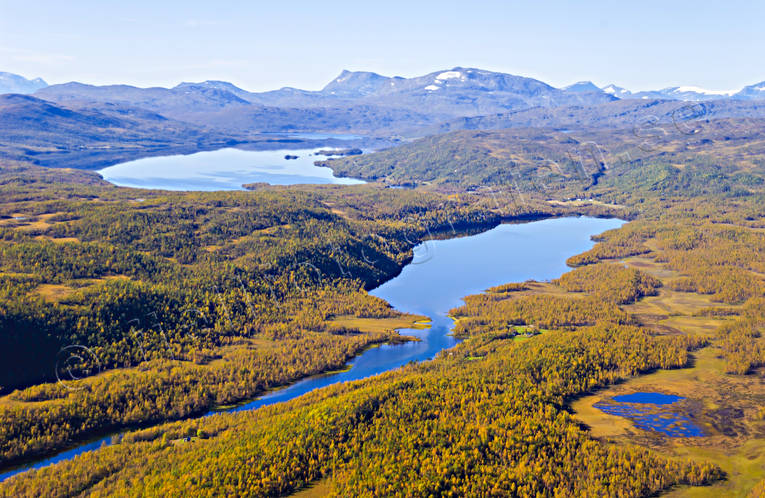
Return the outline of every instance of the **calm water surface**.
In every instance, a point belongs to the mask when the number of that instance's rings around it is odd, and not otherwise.
[[[263,182],[275,185],[310,184],[360,184],[362,180],[335,177],[330,168],[314,166],[314,161],[327,159],[314,153],[330,146],[316,149],[301,150],[252,151],[230,148],[184,155],[163,156],[144,158],[108,167],[98,171],[106,180],[120,186],[139,188],[192,191],[243,190],[242,184]],[[295,159],[285,159],[289,156],[299,156]]]
[[[705,435],[704,430],[694,422],[689,414],[684,412],[683,408],[675,404],[685,398],[680,396],[654,392],[636,392],[630,394],[620,395],[596,403],[592,405],[605,413],[630,419],[636,427],[643,430],[659,432],[671,437],[701,437]]]
[[[447,315],[449,310],[462,304],[461,297],[480,292],[490,287],[509,282],[533,279],[542,281],[556,278],[567,271],[565,260],[592,247],[591,236],[624,224],[621,220],[579,217],[552,219],[520,224],[501,225],[481,234],[448,240],[428,241],[415,247],[413,260],[399,275],[369,293],[389,301],[398,310],[427,316],[432,319],[432,327],[422,330],[401,330],[405,334],[419,337],[420,341],[397,345],[385,345],[368,350],[349,363],[350,368],[342,372],[308,378],[282,389],[271,392],[251,402],[225,410],[230,412],[249,410],[295,398],[310,391],[336,383],[361,379],[397,368],[411,361],[421,361],[431,359],[440,351],[454,346],[457,342],[450,334],[453,322]],[[0,475],[0,480],[29,468],[40,468],[110,443],[110,436],[28,466]],[[206,415],[213,415],[219,412],[213,411]]]
[[[659,405],[670,405],[685,398],[675,395],[653,392],[634,392],[636,393],[614,396],[612,399],[617,402],[622,403],[635,403]]]

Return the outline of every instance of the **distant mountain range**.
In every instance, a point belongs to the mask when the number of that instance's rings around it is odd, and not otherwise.
[[[321,91],[311,91],[289,88],[259,93],[249,92],[226,82],[210,81],[199,83],[183,83],[173,88],[139,88],[123,85],[95,86],[73,83],[49,86],[36,92],[35,96],[58,103],[75,101],[110,102],[138,106],[178,119],[194,119],[210,113],[237,114],[241,111],[269,107],[288,109],[303,109],[326,108],[344,109],[361,107],[386,109],[385,114],[389,114],[391,109],[406,111],[408,120],[412,114],[426,114],[434,119],[441,120],[464,116],[474,116],[533,107],[555,107],[563,105],[591,105],[613,101],[617,98],[597,89],[590,92],[571,91],[556,88],[534,79],[476,69],[455,68],[414,78],[386,77],[374,73],[344,71]]]
[[[259,103],[255,97],[263,94],[253,94],[223,82],[206,82],[201,84],[183,83],[173,88],[140,88],[124,85],[95,86],[73,83],[49,86],[35,93],[35,97],[60,105],[73,108],[92,107],[114,104],[127,108],[148,110],[174,120],[182,121],[226,133],[239,135],[264,132],[273,133],[331,131],[342,133],[359,133],[373,135],[386,134],[406,128],[419,128],[432,124],[435,118],[433,114],[425,114],[414,109],[374,106],[361,102],[357,103],[328,99],[321,105],[302,105],[298,102],[291,104],[281,101],[267,105]],[[438,120],[445,120],[448,116],[438,116]]]
[[[164,146],[180,148],[209,147],[223,143],[263,142],[269,133],[342,133],[381,138],[378,144],[463,129],[485,129],[541,127],[563,130],[578,127],[627,127],[646,119],[667,122],[694,119],[765,118],[765,83],[754,84],[736,92],[714,92],[692,87],[676,87],[648,92],[633,92],[611,84],[602,88],[586,80],[559,89],[536,79],[472,68],[458,67],[413,78],[389,77],[370,72],[344,71],[318,92],[289,88],[263,92],[249,92],[223,80],[180,84],[172,88],[142,88],[126,85],[95,86],[76,82],[52,85],[6,73],[0,73],[0,93],[11,92],[0,96],[0,157],[32,160],[38,163],[83,167],[97,152],[101,158],[106,150],[116,158],[131,154],[124,144],[135,143],[137,154],[154,153]],[[57,150],[44,156],[37,149]],[[687,106],[682,101],[694,102]]]
[[[232,138],[185,122],[172,120],[147,110],[115,104],[106,104],[96,107],[68,108],[28,95],[6,94],[0,96],[0,159],[25,161],[44,166],[87,168],[96,168],[162,151],[172,151],[176,153],[192,152],[201,149],[222,147],[232,142]]]
[[[30,80],[16,74],[5,72],[0,72],[0,94],[6,94],[10,93],[21,94],[29,94],[48,86],[46,82],[40,78]]]
[[[726,99],[741,100],[754,100],[765,99],[765,82],[755,84],[745,87],[739,91],[722,91],[708,90],[693,86],[670,87],[659,90],[649,91],[632,92],[621,87],[611,84],[602,88],[603,91],[620,99],[664,99],[694,101],[705,101]]]
[[[440,71],[413,78],[387,77],[369,72],[355,72],[345,71],[318,92],[311,92],[289,88],[248,96],[249,100],[266,105],[323,105],[327,102],[358,103],[380,106],[422,110],[427,108],[430,113],[455,116],[473,116],[531,107],[556,107],[562,105],[590,105],[612,101],[614,97],[599,90],[587,93],[558,89],[535,79],[471,68],[457,68],[445,71]]]
[[[590,105],[607,102],[614,99],[662,99],[700,101],[730,98],[740,100],[765,99],[765,82],[753,84],[738,91],[715,91],[692,86],[669,87],[664,89],[633,92],[613,84],[601,88],[589,81],[583,81],[559,89],[535,79],[473,68],[459,67],[412,78],[388,77],[371,72],[345,70],[320,91],[310,91],[287,87],[267,92],[249,92],[227,82],[210,80],[199,83],[182,83],[172,89],[158,88],[139,88],[126,85],[94,86],[74,82],[50,87],[40,78],[30,80],[12,73],[0,72],[0,94],[9,93],[30,94],[42,90],[41,97],[69,99],[74,97],[100,99],[117,96],[131,102],[162,99],[167,96],[166,92],[187,90],[194,92],[204,89],[213,97],[223,98],[224,103],[239,101],[267,106],[301,108],[356,104],[360,103],[400,107],[425,104],[432,106],[432,111],[464,115],[480,115],[525,107],[551,107],[576,104]]]

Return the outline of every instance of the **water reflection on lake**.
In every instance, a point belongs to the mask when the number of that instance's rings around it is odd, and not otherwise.
[[[447,314],[450,309],[460,305],[463,297],[503,283],[532,279],[545,280],[556,278],[567,271],[566,258],[590,249],[594,244],[590,236],[623,225],[623,220],[573,217],[503,225],[479,234],[446,240],[427,241],[414,248],[414,259],[400,274],[369,293],[386,300],[399,310],[430,317],[432,321],[430,328],[422,330],[402,330],[403,334],[417,336],[421,341],[395,345],[384,345],[367,350],[350,362],[347,370],[309,378],[266,394],[248,403],[222,410],[213,410],[206,415],[213,415],[222,411],[245,411],[289,400],[316,389],[337,383],[361,379],[397,368],[411,361],[428,360],[444,349],[454,346],[458,342],[450,333],[453,323]],[[25,470],[44,467],[112,443],[112,436],[108,436],[0,475],[0,481]]]
[[[395,345],[384,345],[369,350],[350,362],[348,371],[305,379],[283,389],[277,390],[247,404],[231,409],[231,411],[247,410],[288,400],[318,388],[341,382],[361,379],[399,367],[411,361],[421,361],[433,358],[438,352],[456,345],[457,341],[450,333],[454,322],[448,317],[449,310],[462,304],[462,297],[480,292],[490,287],[509,282],[532,279],[545,280],[556,278],[567,271],[566,259],[592,247],[591,235],[621,226],[624,222],[617,219],[604,219],[581,217],[543,220],[527,223],[501,225],[491,230],[471,236],[424,242],[415,248],[413,261],[405,267],[399,275],[369,293],[386,300],[397,310],[431,317],[431,327],[424,330],[404,329],[401,333],[418,337],[421,341]]]
[[[186,155],[163,156],[144,158],[108,167],[98,171],[106,180],[120,186],[157,189],[193,191],[242,190],[242,185],[261,182],[276,185],[309,184],[357,184],[365,182],[356,179],[335,177],[330,168],[314,166],[314,161],[327,159],[314,153],[327,147],[313,149],[299,150],[253,151],[229,148]]]

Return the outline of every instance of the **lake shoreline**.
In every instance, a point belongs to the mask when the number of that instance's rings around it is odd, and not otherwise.
[[[302,148],[294,149],[282,147],[264,150],[252,150],[241,147],[227,147],[186,154],[159,155],[118,163],[96,171],[103,179],[119,187],[175,191],[218,191],[247,190],[246,185],[266,184],[273,185],[318,184],[335,184],[350,185],[367,183],[362,180],[335,177],[331,169],[314,165],[314,156],[325,147]]]
[[[299,378],[280,386],[275,386],[252,397],[246,398],[227,406],[235,406],[226,410],[219,410],[212,406],[206,407],[181,418],[166,418],[134,426],[115,426],[101,432],[101,436],[90,436],[74,441],[67,448],[53,452],[38,454],[36,458],[29,458],[4,467],[0,472],[0,482],[31,469],[43,467],[71,458],[82,452],[98,449],[92,445],[107,445],[126,432],[148,428],[166,423],[187,420],[222,413],[255,409],[273,403],[266,403],[246,408],[249,405],[255,403],[275,394],[277,395],[313,379],[329,378],[338,373],[348,372],[353,368],[356,361],[363,357],[365,352],[391,344],[392,340],[388,340],[373,344],[369,344],[346,360],[345,367],[340,369],[334,366],[323,371]],[[527,216],[511,217],[501,223],[486,223],[466,225],[462,231],[457,227],[441,230],[442,234],[452,231],[453,236],[442,239],[424,239],[417,247],[424,246],[428,241],[443,242],[464,240],[472,235],[480,235],[485,234],[503,225],[520,226],[534,222],[566,218],[580,219],[585,217],[575,215],[565,214],[550,216],[532,214]],[[386,299],[393,308],[402,313],[413,315],[413,328],[395,329],[402,339],[407,337],[399,333],[404,330],[431,330],[435,327],[441,326],[440,321],[451,320],[451,326],[447,331],[447,335],[451,334],[455,321],[446,314],[442,316],[434,316],[415,310],[402,309]],[[396,272],[386,276],[381,282],[369,291],[371,293],[400,277],[406,268],[417,265],[414,261],[417,255],[414,247],[409,258],[398,268]],[[457,344],[460,340],[452,336],[448,347],[441,348],[436,352],[441,352]],[[424,316],[428,318],[430,327],[421,328]],[[372,375],[376,375],[399,367],[393,367]],[[460,295],[463,297],[473,293],[468,291]],[[412,342],[406,339],[400,342],[406,344]],[[604,218],[624,222],[613,218]],[[78,452],[84,446],[89,447]]]

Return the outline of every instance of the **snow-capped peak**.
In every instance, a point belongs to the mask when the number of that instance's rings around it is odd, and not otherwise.
[[[685,92],[696,93],[706,95],[715,95],[728,96],[732,95],[736,93],[736,91],[728,91],[710,90],[694,86],[680,86],[671,91],[674,93],[687,93]]]
[[[446,71],[436,76],[436,80],[442,80],[440,81],[451,79],[464,79],[464,75],[459,71]]]
[[[615,97],[620,98],[630,97],[632,94],[630,91],[622,87],[620,87],[614,84],[610,84],[600,89],[605,93],[611,95]]]

